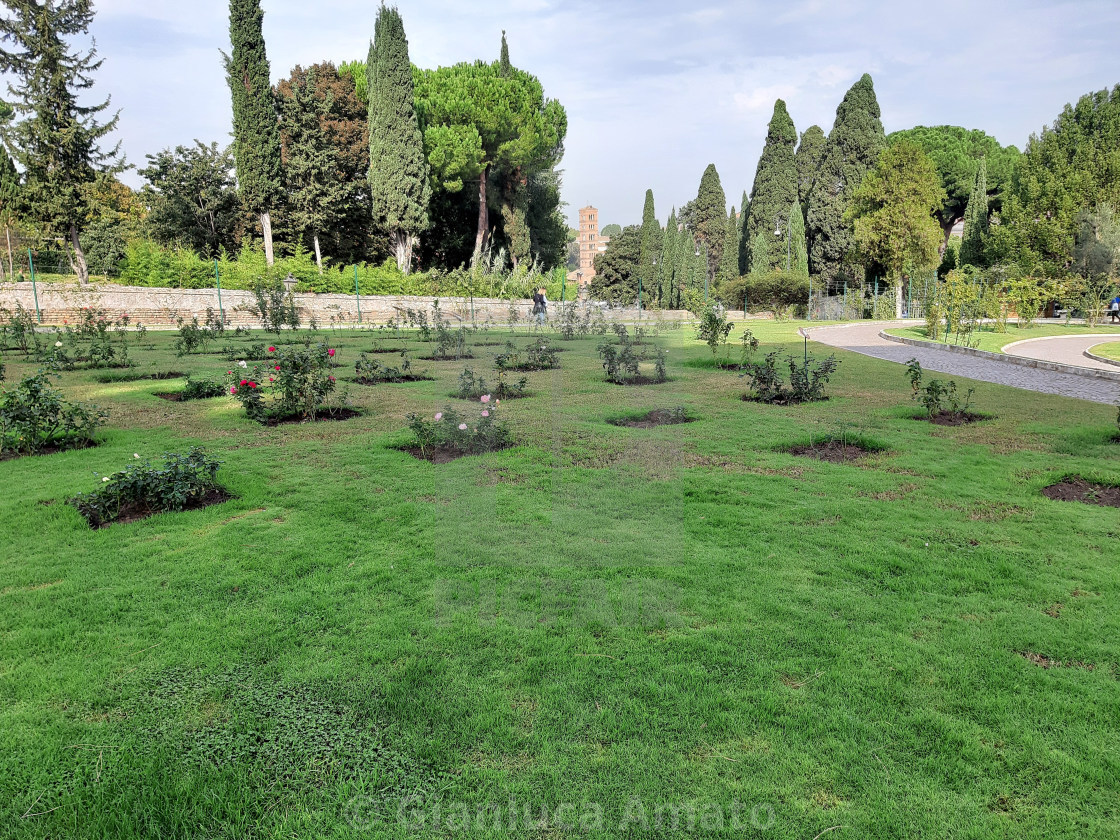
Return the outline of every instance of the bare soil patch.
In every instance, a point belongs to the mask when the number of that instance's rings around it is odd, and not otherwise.
[[[654,409],[637,418],[619,418],[607,420],[610,424],[621,427],[647,429],[665,425],[674,425],[692,422],[695,420],[680,412],[669,409]]]
[[[837,440],[828,440],[806,445],[798,445],[791,447],[787,450],[790,454],[835,463],[848,463],[862,459],[869,455],[876,454],[877,450],[856,442],[848,442]]]
[[[100,445],[100,441],[92,441],[77,444],[62,446],[51,446],[45,447],[35,452],[27,453],[18,452],[11,450],[0,453],[0,462],[19,459],[25,457],[33,457],[49,455],[67,451],[79,450],[93,448]]]
[[[955,412],[944,410],[930,417],[922,416],[916,419],[924,420],[936,425],[953,427],[966,425],[990,419],[990,417],[969,412]]]
[[[422,449],[416,446],[398,447],[399,451],[405,452],[419,460],[425,460],[435,464],[444,464],[465,457],[469,457],[477,455],[488,454],[487,452],[464,452],[454,447],[446,446],[429,447]]]
[[[138,503],[129,503],[122,506],[116,519],[101,522],[87,521],[91,529],[95,530],[107,527],[114,524],[125,524],[142,520],[162,512],[158,510],[154,510],[145,505]],[[210,491],[200,498],[192,500],[185,506],[183,510],[197,510],[231,500],[235,497],[223,489],[218,488]]]
[[[368,386],[375,386],[388,383],[389,384],[422,381],[434,381],[434,377],[424,374],[410,374],[392,378],[378,379],[373,379],[365,377],[356,378],[349,380],[357,384]]]
[[[265,425],[272,426],[310,422],[319,422],[342,421],[362,416],[362,412],[354,409],[342,408],[319,412],[313,419],[307,418],[300,414],[296,414],[279,417],[269,417]]]
[[[1074,660],[1066,662],[1059,660],[1053,659],[1045,655],[1030,651],[1020,651],[1018,654],[1028,661],[1037,666],[1044,669],[1061,668],[1080,668],[1088,670],[1093,670],[1095,666],[1092,664]]]
[[[1043,495],[1053,500],[1082,502],[1083,503],[1109,507],[1120,507],[1120,487],[1093,483],[1077,476],[1067,478],[1042,490]]]

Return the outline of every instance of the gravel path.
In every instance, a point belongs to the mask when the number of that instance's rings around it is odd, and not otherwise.
[[[1105,334],[1031,339],[1005,346],[1002,352],[1023,357],[1116,372],[1120,371],[1116,366],[1094,360],[1084,355],[1085,351],[1098,344],[1113,341],[1120,341],[1120,334]]]
[[[942,373],[1044,393],[1054,394],[1112,405],[1120,399],[1120,383],[1112,381],[1025,367],[941,350],[916,347],[888,341],[879,336],[880,331],[887,328],[913,325],[907,322],[873,322],[849,325],[812,328],[809,332],[811,340],[830,346],[901,364],[916,357],[925,369]]]

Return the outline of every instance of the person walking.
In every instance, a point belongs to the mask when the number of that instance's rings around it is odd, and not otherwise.
[[[537,321],[538,325],[542,326],[546,323],[547,317],[547,304],[546,291],[543,287],[538,289],[534,299],[534,313],[537,317]]]
[[[1118,295],[1110,301],[1109,312],[1112,323],[1120,323],[1120,295]]]

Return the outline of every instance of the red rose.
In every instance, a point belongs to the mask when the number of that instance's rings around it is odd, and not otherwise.
[[[244,379],[239,382],[240,386],[244,386],[248,384],[248,381]]]
[[[248,385],[250,388],[254,389],[257,387],[257,383],[253,382],[249,382]]]
[[[335,350],[333,349],[328,349],[328,355],[332,358],[335,354]]]
[[[268,349],[268,352],[275,352],[276,348],[274,346],[270,346]]]

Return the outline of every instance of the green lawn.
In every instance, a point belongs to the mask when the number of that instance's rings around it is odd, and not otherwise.
[[[971,336],[978,340],[977,349],[993,352],[1003,352],[1003,348],[1011,343],[1038,338],[1061,336],[1071,336],[1095,334],[1115,334],[1120,336],[1120,327],[1101,325],[1091,328],[1079,325],[1050,324],[1036,325],[1029,328],[1020,328],[1011,322],[1004,333],[998,333],[986,328],[975,333]],[[920,326],[905,328],[893,328],[885,331],[889,334],[918,339],[926,340],[925,328]]]
[[[1113,360],[1120,361],[1120,342],[1109,342],[1097,345],[1090,349],[1096,355]]]
[[[438,381],[350,388],[365,415],[355,420],[266,428],[248,421],[231,398],[176,404],[152,396],[176,382],[96,383],[96,371],[63,374],[64,392],[109,407],[112,423],[100,448],[0,462],[0,838],[745,837],[841,838],[1115,838],[1120,830],[1120,687],[1120,518],[1114,509],[1044,499],[1039,490],[1070,472],[1120,483],[1120,444],[1113,443],[1115,408],[973,382],[976,409],[995,419],[954,429],[918,422],[902,367],[844,352],[829,402],[790,408],[743,403],[737,374],[684,363],[711,355],[686,329],[665,333],[671,383],[628,388],[603,383],[593,339],[563,343],[562,370],[529,374],[534,397],[502,404],[520,447],[436,466],[400,452],[407,413],[442,409],[463,363],[423,363]],[[219,478],[237,498],[220,506],[91,531],[65,500],[132,460],[202,443],[225,462]],[[832,434],[861,437],[886,448],[856,465],[806,461],[781,448]],[[144,370],[224,374],[231,364],[214,355],[175,359],[170,334],[148,334],[156,349],[136,353]],[[682,405],[697,422],[648,430],[608,425],[619,414]],[[803,352],[794,324],[751,324],[765,345]],[[369,335],[322,333],[348,374]],[[7,353],[8,381],[34,369]],[[479,347],[476,371],[501,347]],[[1039,654],[1062,665],[1043,669],[1025,654]]]

